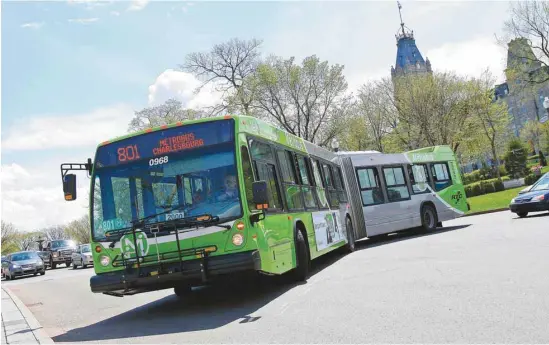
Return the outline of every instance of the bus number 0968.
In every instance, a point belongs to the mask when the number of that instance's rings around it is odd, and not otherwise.
[[[168,156],[163,156],[165,157],[156,158],[149,160],[149,166],[151,166],[168,163]]]

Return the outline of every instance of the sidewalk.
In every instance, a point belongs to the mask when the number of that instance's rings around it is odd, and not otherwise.
[[[1,334],[1,343],[12,344],[53,344],[53,341],[47,336],[38,322],[27,308],[10,290],[2,286],[1,297],[1,317],[2,321]]]

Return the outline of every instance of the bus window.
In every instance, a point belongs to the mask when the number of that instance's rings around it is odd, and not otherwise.
[[[297,183],[294,164],[290,151],[281,150],[277,150],[277,155],[279,160],[280,168],[282,175],[282,180],[284,192],[287,203],[290,210],[299,209],[304,209],[301,188]]]
[[[338,167],[332,166],[332,170],[334,178],[335,186],[338,193],[339,201],[340,202],[348,202],[347,197],[343,182],[342,175],[340,167]]]
[[[404,169],[401,167],[388,167],[383,169],[383,171],[387,189],[388,199],[390,202],[403,200],[411,198],[409,192],[404,175]]]
[[[265,162],[257,161],[256,163],[259,180],[266,181],[268,185],[269,203],[269,209],[282,209],[282,204],[278,187],[277,182],[276,170],[274,165]]]
[[[328,197],[329,203],[332,208],[335,208],[339,206],[339,201],[338,197],[337,192],[334,186],[334,179],[331,172],[330,166],[326,164],[322,164],[322,165],[326,187],[328,191]]]
[[[242,169],[244,181],[245,192],[248,205],[249,209],[251,210],[255,209],[255,205],[253,202],[253,191],[252,186],[254,179],[251,161],[248,150],[245,146],[241,146],[242,164]]]
[[[310,173],[305,161],[305,158],[301,156],[297,156],[298,167],[299,169],[299,173],[301,180],[303,194],[305,201],[305,206],[308,208],[317,208],[316,202],[314,198],[313,191],[310,180]]]
[[[435,163],[431,165],[431,171],[433,176],[434,182],[435,191],[439,191],[446,188],[452,184],[447,163]]]
[[[422,164],[418,164],[411,166],[407,166],[409,178],[412,185],[412,193],[417,194],[425,193],[429,191],[428,187],[429,183],[429,177],[426,165]]]
[[[319,167],[319,162],[315,160],[311,160],[315,182],[316,188],[316,194],[318,199],[319,205],[320,208],[324,209],[328,208],[328,203],[325,190],[323,186],[323,184],[322,179]]]
[[[380,186],[378,173],[376,168],[361,168],[357,170],[359,183],[359,187],[361,191],[362,200],[364,206],[379,204],[384,203],[383,193]]]

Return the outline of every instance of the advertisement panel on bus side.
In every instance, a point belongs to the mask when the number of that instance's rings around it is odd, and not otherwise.
[[[317,250],[320,251],[346,239],[346,233],[343,228],[340,218],[339,211],[335,210],[328,211],[312,212],[313,225],[314,227]]]

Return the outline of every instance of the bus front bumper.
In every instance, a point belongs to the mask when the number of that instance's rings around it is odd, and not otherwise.
[[[170,288],[183,284],[199,284],[218,276],[245,271],[256,271],[260,269],[260,259],[258,250],[208,257],[201,259],[195,259],[182,262],[181,266],[179,262],[163,263],[160,270],[160,265],[142,266],[138,268],[128,268],[123,270],[95,275],[90,278],[91,291],[95,293],[103,293],[117,296],[130,295],[138,293]]]

